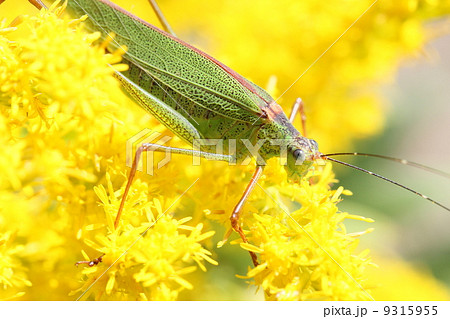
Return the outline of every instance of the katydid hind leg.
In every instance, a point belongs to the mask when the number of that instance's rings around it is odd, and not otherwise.
[[[152,143],[144,143],[136,150],[134,158],[126,186],[124,191],[116,218],[114,224],[115,230],[118,227],[125,203],[128,194],[134,178],[136,174],[137,169],[141,156],[143,152],[151,151],[187,155],[194,157],[195,156],[211,160],[217,160],[221,161],[232,162],[235,160],[232,155],[220,154],[204,152],[199,150],[185,149],[166,146],[161,145]]]
[[[249,243],[242,229],[239,224],[239,221],[242,209],[248,197],[251,193],[263,171],[264,166],[258,165],[251,179],[239,201],[235,207],[230,217],[231,224],[233,229],[239,234],[242,239],[244,243]],[[253,252],[249,251],[253,263],[255,267],[259,265],[256,254]]]

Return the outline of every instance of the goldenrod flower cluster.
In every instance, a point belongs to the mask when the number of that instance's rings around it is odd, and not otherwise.
[[[252,244],[240,244],[244,248],[259,253],[261,257],[261,264],[248,272],[248,277],[254,277],[256,283],[263,288],[268,300],[370,300],[371,296],[365,284],[366,279],[364,273],[366,266],[370,264],[367,250],[357,253],[358,237],[372,229],[360,233],[348,234],[343,222],[346,218],[369,222],[373,220],[340,212],[336,205],[340,200],[341,194],[352,195],[341,187],[334,191],[330,190],[329,185],[336,181],[331,170],[331,165],[327,165],[323,171],[309,174],[301,185],[291,185],[281,182],[268,187],[264,192],[272,201],[271,205],[255,205],[260,213],[254,215],[250,226]],[[284,196],[302,205],[295,211],[282,204]],[[308,181],[315,180],[311,185]]]
[[[124,68],[119,62],[121,52],[105,55],[102,46],[91,46],[100,34],[88,34],[81,30],[78,20],[60,19],[62,8],[58,7],[49,12],[43,11],[32,17],[22,17],[14,22],[14,26],[2,25],[1,103],[2,107],[1,125],[3,150],[0,159],[2,174],[2,212],[1,216],[2,246],[3,300],[22,295],[25,288],[33,284],[33,294],[25,294],[24,299],[67,299],[97,278],[96,273],[101,271],[129,248],[133,241],[149,227],[148,233],[125,258],[120,259],[110,271],[92,289],[96,299],[176,299],[179,290],[193,286],[181,276],[196,270],[195,263],[204,269],[203,260],[216,263],[199,243],[212,235],[212,231],[203,232],[201,222],[194,226],[186,226],[187,218],[177,220],[171,217],[172,212],[162,215],[163,203],[165,209],[175,200],[169,196],[165,199],[151,198],[132,217],[126,212],[124,218],[129,224],[117,229],[112,228],[111,217],[117,211],[117,207],[111,208],[109,196],[115,199],[116,195],[108,171],[123,182],[118,164],[125,161],[120,146],[124,144],[127,129],[136,130],[140,125],[126,127],[123,121],[130,123],[138,118],[136,114],[128,114],[124,106],[127,102],[124,98],[108,64],[119,70]],[[83,241],[92,248],[91,257],[105,253],[104,261],[98,268],[76,269],[75,260],[84,258],[79,248]],[[138,202],[149,190],[144,184],[135,184],[139,191]],[[76,283],[82,273],[86,276],[83,286]]]
[[[151,176],[139,173],[130,190],[118,228],[114,228],[114,221],[126,183],[125,146],[128,139],[147,127],[166,135],[172,134],[126,97],[113,76],[114,70],[123,70],[127,67],[119,63],[124,50],[106,54],[99,33],[86,33],[82,28],[84,17],[64,18],[62,7],[54,5],[51,9],[13,20],[4,20],[0,26],[0,136],[2,148],[0,164],[0,298],[4,300],[64,300],[68,299],[125,300],[229,299],[239,294],[207,296],[204,291],[215,282],[210,274],[214,268],[233,267],[233,260],[246,266],[251,263],[246,251],[258,253],[260,266],[234,271],[245,286],[247,281],[261,288],[267,300],[371,300],[374,286],[369,284],[366,269],[373,266],[367,250],[358,248],[359,237],[370,231],[365,225],[370,219],[339,211],[337,205],[350,191],[338,186],[330,164],[314,167],[299,185],[287,183],[284,169],[273,159],[245,207],[241,221],[250,243],[245,244],[232,233],[229,244],[221,240],[230,229],[229,215],[251,176],[253,166],[229,167],[225,164],[202,161],[202,166],[193,167],[190,159],[173,155],[170,163]],[[301,94],[317,105],[308,123],[311,136],[317,133],[322,142],[329,145],[339,139],[342,146],[350,142],[350,136],[358,133],[373,134],[381,128],[384,114],[377,106],[378,99],[371,91],[348,100],[345,96],[354,82],[392,74],[399,57],[423,46],[423,30],[419,20],[404,21],[418,8],[407,4],[392,31],[401,26],[404,41],[397,34],[376,33],[376,25],[390,25],[378,20],[396,9],[383,3],[363,25],[376,24],[372,31],[378,40],[368,40],[359,50],[375,51],[377,45],[390,47],[385,43],[396,43],[383,66],[371,64],[371,58],[357,59],[361,52],[351,52],[349,44],[342,44],[301,81]],[[259,43],[264,37],[255,35],[255,43],[246,43],[252,64],[238,66],[239,71],[252,74],[252,80],[261,84],[272,74],[280,75],[279,87],[286,87],[293,77],[285,76],[287,69],[302,70],[338,36],[335,31],[343,29],[369,4],[359,4],[353,9],[338,8],[331,13],[313,1],[283,3],[298,27],[304,19],[334,19],[329,24],[317,23],[300,38],[296,27],[284,28],[271,56],[264,55]],[[335,101],[324,101],[311,96],[319,89],[336,90]],[[347,233],[345,219],[360,220],[362,230],[357,233]],[[262,14],[267,20],[260,34],[272,29],[277,14]],[[224,29],[233,34],[235,26],[224,20]],[[365,39],[364,31],[357,29],[354,41]],[[176,138],[170,141],[170,146],[187,147]],[[355,106],[362,109],[362,119],[353,116]],[[93,267],[75,261],[98,260]],[[223,51],[221,55],[231,63],[233,54]],[[247,2],[240,3],[241,11],[249,10]],[[327,34],[320,41],[315,37],[319,33]],[[361,72],[354,75],[349,71],[355,67]],[[225,250],[234,253],[227,261]],[[331,69],[346,71],[334,75]],[[187,11],[196,7],[187,3]],[[255,59],[267,59],[265,64]],[[290,100],[291,92],[283,100]]]

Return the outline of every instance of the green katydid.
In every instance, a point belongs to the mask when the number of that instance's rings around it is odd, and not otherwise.
[[[316,160],[325,159],[349,166],[385,180],[410,191],[450,211],[449,208],[413,190],[381,176],[354,166],[332,159],[332,155],[342,155],[347,153],[324,154],[320,153],[316,142],[297,131],[291,123],[295,115],[302,107],[301,100],[297,101],[289,119],[271,96],[258,86],[247,80],[229,68],[205,53],[136,17],[106,0],[68,0],[68,10],[73,16],[89,15],[89,27],[96,31],[100,31],[105,39],[111,33],[115,34],[114,41],[110,42],[108,50],[116,50],[121,44],[128,48],[123,60],[130,68],[125,72],[116,72],[116,76],[128,93],[145,109],[186,142],[192,144],[199,140],[209,140],[216,139],[237,141],[232,149],[228,143],[223,143],[225,153],[215,153],[213,147],[204,147],[200,150],[182,149],[147,143],[142,145],[137,151],[115,223],[117,227],[126,198],[135,174],[141,153],[147,151],[169,151],[173,153],[199,156],[204,158],[229,162],[241,162],[249,156],[255,156],[257,160],[257,167],[248,185],[230,217],[232,227],[246,243],[248,241],[240,226],[239,219],[241,209],[262,173],[266,159],[278,156],[286,156],[286,168],[289,178],[294,182],[300,179]],[[254,265],[258,265],[256,253],[250,252]],[[379,156],[387,159],[409,163],[403,160]],[[414,162],[409,165],[427,168]],[[40,0],[29,0],[39,6]],[[355,155],[378,156],[376,155],[351,153]]]

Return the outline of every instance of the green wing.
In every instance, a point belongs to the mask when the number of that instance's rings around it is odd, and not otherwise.
[[[114,33],[115,37],[109,49],[114,51],[119,45],[125,45],[128,49],[123,61],[130,65],[130,70],[123,73],[130,81],[176,109],[179,113],[188,118],[192,116],[195,123],[195,117],[217,115],[230,119],[255,125],[264,123],[266,117],[264,110],[273,99],[263,90],[216,60],[199,50],[173,37],[107,1],[83,0],[70,0],[68,6],[69,11],[78,16],[85,14],[89,14],[92,30],[101,31],[104,37],[110,33]]]

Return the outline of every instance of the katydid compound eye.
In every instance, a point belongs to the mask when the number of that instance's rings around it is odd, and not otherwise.
[[[299,160],[303,162],[305,159],[305,153],[300,149],[296,149],[293,153],[294,158],[296,158],[296,160]]]

